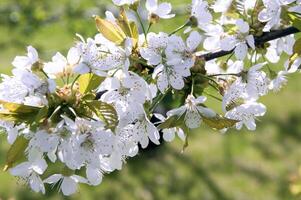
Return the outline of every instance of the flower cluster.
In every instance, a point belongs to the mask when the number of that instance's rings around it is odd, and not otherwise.
[[[287,81],[286,76],[299,70],[301,63],[301,39],[297,40],[291,35],[264,43],[258,43],[257,39],[271,32],[293,26],[300,27],[301,0],[242,0],[238,1],[226,0],[219,0],[209,3],[204,0],[192,0],[191,7],[187,22],[171,33],[161,32],[157,33],[151,32],[151,28],[164,19],[174,18],[171,3],[160,3],[156,0],[146,0],[145,4],[137,0],[112,0],[120,9],[119,17],[108,11],[105,19],[97,16],[95,20],[99,33],[92,38],[85,39],[78,35],[78,40],[65,56],[57,52],[49,62],[43,62],[34,47],[28,46],[26,56],[17,56],[12,63],[12,76],[1,75],[0,92],[0,125],[6,134],[11,147],[7,154],[5,170],[25,180],[34,191],[45,193],[45,184],[58,184],[64,196],[76,193],[78,182],[95,186],[102,182],[103,174],[122,169],[125,158],[137,156],[139,148],[146,148],[150,142],[159,145],[162,137],[165,141],[172,141],[176,134],[187,144],[189,130],[197,128],[203,123],[216,130],[224,132],[233,127],[240,129],[244,126],[250,130],[256,130],[256,118],[265,115],[266,107],[258,100],[271,91],[279,91]],[[165,116],[159,113],[158,105],[166,96],[173,97],[175,108],[167,112]],[[208,100],[219,101],[222,113],[218,113],[205,105]],[[207,60],[206,55],[219,51],[224,52],[229,56]],[[280,57],[288,58],[283,67],[276,68],[271,64],[279,62]],[[129,12],[136,14],[136,20],[126,17]],[[144,7],[148,15],[146,19],[141,18]],[[149,24],[147,29],[143,20]]]

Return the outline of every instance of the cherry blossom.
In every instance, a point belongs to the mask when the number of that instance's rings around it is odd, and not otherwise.
[[[59,174],[54,174],[43,181],[45,182],[43,183],[53,184],[57,183],[61,180],[60,189],[65,196],[68,196],[76,192],[78,183],[87,183],[87,180],[84,178],[76,175],[66,176]]]
[[[13,175],[25,180],[33,191],[45,193],[44,183],[57,184],[64,195],[68,196],[77,192],[79,183],[96,186],[102,183],[104,175],[122,169],[128,158],[138,156],[141,148],[146,148],[151,144],[160,145],[164,141],[171,142],[178,136],[187,146],[189,130],[198,128],[203,124],[224,133],[231,128],[242,129],[244,125],[250,132],[256,130],[256,120],[265,115],[267,107],[259,101],[270,92],[277,92],[287,84],[290,75],[300,71],[301,62],[299,44],[301,40],[290,32],[297,23],[292,20],[301,13],[301,0],[264,0],[262,5],[255,0],[218,0],[214,1],[194,0],[190,3],[191,12],[187,14],[185,22],[172,32],[164,32],[163,26],[157,26],[160,20],[172,18],[172,3],[162,2],[155,0],[112,0],[120,11],[120,16],[116,18],[110,10],[105,12],[105,18],[94,17],[97,22],[99,33],[86,39],[77,34],[78,39],[65,56],[58,52],[48,61],[39,58],[37,50],[31,46],[27,46],[27,55],[15,57],[12,63],[13,67],[10,75],[0,74],[0,127],[6,135],[7,141],[11,146],[8,152],[5,168]],[[221,114],[209,107],[213,98],[216,106],[220,106]],[[58,171],[46,170],[49,164],[62,166]],[[163,109],[162,102],[169,105],[170,110]],[[137,14],[137,19],[130,16],[133,12]],[[286,37],[274,38],[280,33]],[[21,162],[14,157],[20,157]]]
[[[163,19],[167,19],[171,18],[175,16],[175,14],[170,14],[172,8],[170,3],[164,3],[158,4],[158,0],[146,0],[146,8],[148,11],[151,18],[155,16],[156,16]]]
[[[27,56],[19,56],[15,57],[14,61],[12,63],[13,66],[17,68],[24,69],[31,69],[33,65],[37,63],[39,60],[38,54],[37,50],[33,47],[32,46],[28,46],[27,49]]]
[[[248,23],[247,23],[241,19],[239,19],[236,21],[236,25],[238,29],[237,35],[235,36],[232,35],[224,38],[224,39],[221,40],[221,49],[227,51],[234,49],[235,54],[236,58],[242,60],[246,57],[248,50],[248,46],[249,46],[253,49],[255,49],[255,43],[253,35],[249,35],[249,27]]]

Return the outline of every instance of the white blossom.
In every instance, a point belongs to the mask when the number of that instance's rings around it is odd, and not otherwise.
[[[192,0],[191,12],[191,16],[195,17],[197,20],[198,26],[201,30],[202,29],[207,25],[211,23],[213,17],[212,16],[208,9],[208,2],[204,0]]]
[[[38,53],[34,47],[30,46],[28,46],[27,49],[27,56],[19,56],[15,57],[14,61],[12,63],[13,66],[20,69],[26,69],[30,70],[34,64],[36,64],[39,60]]]
[[[112,0],[114,4],[118,6],[129,5],[133,4],[138,0]]]
[[[255,121],[256,117],[262,116],[264,115],[266,111],[266,107],[263,104],[252,101],[248,101],[238,106],[227,112],[225,116],[230,119],[238,120],[237,124],[236,122],[236,127],[237,129],[241,129],[244,124],[246,126],[248,130],[254,130],[256,129],[256,125]]]
[[[44,185],[40,177],[40,175],[42,175],[46,169],[47,168],[47,164],[45,160],[41,158],[37,158],[24,162],[11,169],[10,168],[10,173],[15,176],[18,176],[26,180],[32,189],[33,190],[36,192],[42,192],[44,195],[45,191]]]
[[[259,21],[264,22],[266,22],[266,24],[263,30],[265,32],[267,32],[274,28],[278,28],[280,25],[282,8],[287,5],[296,1],[297,0],[263,0],[263,3],[265,7],[259,14],[258,17]]]
[[[248,46],[249,46],[253,49],[255,49],[255,43],[253,35],[249,35],[249,24],[241,19],[236,20],[236,25],[238,29],[238,30],[237,34],[226,37],[225,38],[221,40],[221,49],[227,51],[234,50],[236,58],[242,60],[245,58],[248,52]]]
[[[146,60],[147,60],[148,65],[155,65],[155,66],[161,63],[163,63],[163,54],[167,46],[168,42],[168,34],[161,32],[157,34],[155,33],[148,33],[147,38],[147,43],[146,47],[141,48],[140,51],[141,56]]]
[[[216,116],[216,113],[210,109],[205,107],[199,104],[203,104],[206,100],[207,98],[203,96],[196,98],[194,96],[190,95],[186,98],[186,102],[185,105],[178,108],[172,110],[167,113],[167,116],[175,116],[173,115],[180,116],[178,117],[184,116],[184,120],[187,127],[191,129],[197,128],[200,126],[202,119],[203,115],[205,117],[212,117]]]
[[[80,59],[80,55],[78,49],[74,47],[72,47],[68,52],[67,58],[66,58],[61,54],[59,52],[55,54],[56,55],[52,57],[52,62],[49,62],[45,64],[43,70],[47,73],[49,77],[54,79],[57,78],[63,77],[67,77],[73,74],[73,69],[75,65],[77,65]]]
[[[194,64],[195,61],[194,56],[196,50],[200,43],[201,43],[202,39],[201,35],[195,31],[190,33],[185,45],[183,40],[179,37],[173,34],[169,39],[165,52],[167,61],[163,64],[159,64],[155,69],[153,74],[153,78],[157,78],[157,85],[159,90],[164,93],[167,89],[170,84],[174,89],[181,90],[184,86],[184,78],[190,76],[190,69]]]
[[[57,183],[60,181],[61,181],[60,185],[60,189],[65,196],[69,196],[73,194],[77,191],[78,183],[87,183],[87,180],[84,178],[80,176],[76,175],[66,176],[59,174],[54,174],[44,180],[44,183],[53,184]]]
[[[163,19],[167,19],[171,18],[175,16],[175,14],[170,14],[172,7],[170,3],[166,3],[166,2],[158,4],[158,0],[146,0],[146,9],[148,10],[149,14],[149,16],[155,15]]]

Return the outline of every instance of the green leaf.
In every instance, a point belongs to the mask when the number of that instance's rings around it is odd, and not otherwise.
[[[125,33],[123,31],[118,25],[111,22],[107,20],[101,18],[97,16],[95,19],[98,30],[105,38],[113,42],[118,45],[119,45],[123,42],[126,37]]]
[[[114,131],[118,124],[118,116],[116,111],[114,107],[111,105],[107,103],[101,101],[95,100],[91,100],[93,101],[87,101],[85,102],[86,104],[90,109],[93,112],[105,123],[106,127],[107,128],[112,130],[113,131]]]
[[[28,140],[23,137],[19,136],[16,140],[11,146],[7,153],[6,162],[6,164],[3,170],[6,171],[12,167],[13,165],[24,157],[24,152],[27,147],[29,140]]]
[[[6,121],[10,121],[18,124],[19,123],[26,123],[30,124],[34,122],[34,118],[33,116],[37,113],[15,113],[7,111],[0,111],[0,119]]]
[[[129,21],[125,11],[126,10],[122,8],[120,14],[120,15],[117,22],[119,26],[123,31],[126,35],[127,36],[133,39],[134,39],[134,45],[135,47],[137,43],[139,38],[139,33],[138,28],[135,22]]]
[[[301,55],[301,38],[300,38],[297,40],[296,41],[293,47],[293,52],[299,55]]]
[[[185,140],[182,148],[182,154],[184,152],[189,145],[189,132],[190,132],[188,127],[185,125],[181,127],[184,132],[185,136]]]
[[[292,24],[293,28],[294,27],[301,31],[301,18],[291,13],[289,14],[288,15],[291,20]]]
[[[42,108],[40,107],[36,107],[20,104],[2,101],[0,99],[0,105],[2,105],[5,110],[1,111],[0,112],[0,119],[6,121],[11,121],[17,123],[25,122],[26,123],[32,123],[35,121],[35,117],[33,116],[37,116]]]
[[[293,47],[293,54],[290,56],[289,61],[288,69],[286,70],[290,70],[290,69],[292,65],[295,61],[297,59],[301,56],[301,38],[300,38],[297,40],[296,41]]]
[[[41,108],[35,118],[35,122],[37,123],[41,123],[42,122],[47,118],[49,109],[46,105],[45,107]]]
[[[86,94],[91,91],[97,88],[101,83],[104,79],[104,77],[101,77],[91,73],[87,74],[85,74],[80,76],[78,80],[79,88],[80,93],[82,94]]]
[[[41,109],[40,107],[36,107],[20,104],[8,102],[0,100],[0,105],[2,105],[4,109],[10,112],[19,113],[30,113],[39,112],[40,108]]]
[[[211,118],[206,117],[202,116],[203,122],[209,126],[210,127],[214,129],[221,130],[221,129],[233,127],[238,121],[236,120],[226,118],[220,115],[216,115],[215,117]]]
[[[180,127],[184,125],[184,119],[185,115],[184,114],[181,116],[173,115],[168,118],[162,123],[158,126],[158,129],[165,129],[177,127]]]

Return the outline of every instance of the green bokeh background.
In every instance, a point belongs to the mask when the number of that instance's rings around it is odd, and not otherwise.
[[[181,154],[182,142],[178,139],[172,143],[162,145],[155,149],[140,153],[137,157],[128,160],[122,171],[115,172],[105,176],[102,184],[98,187],[80,186],[79,192],[73,196],[67,198],[60,195],[57,188],[48,187],[48,194],[44,196],[31,192],[22,182],[5,172],[0,172],[0,200],[15,199],[21,200],[44,199],[78,199],[88,200],[92,199],[117,200],[195,200],[221,200],[225,199],[254,200],[287,200],[301,199],[291,195],[289,191],[289,179],[297,170],[301,162],[301,94],[300,73],[289,76],[289,83],[286,88],[276,95],[272,93],[260,100],[267,105],[267,114],[258,123],[258,128],[255,132],[230,130],[226,135],[215,132],[205,127],[194,131],[190,136],[190,144],[185,152]],[[65,53],[74,42],[75,33],[79,33],[86,37],[92,37],[96,32],[94,22],[91,16],[95,14],[102,15],[106,9],[114,9],[112,2],[100,0],[62,0],[58,1],[40,0],[0,0],[0,73],[8,73],[11,68],[11,62],[16,55],[23,55],[27,45],[32,45],[38,49],[41,58],[48,60],[58,51]],[[189,0],[172,0],[179,15],[176,19],[163,21],[154,27],[153,31],[163,30],[169,32],[181,24],[186,20],[186,16],[181,14],[186,13]],[[6,141],[5,135],[0,135],[0,166],[3,166],[8,145]],[[209,99],[212,105],[217,105],[215,100]],[[281,65],[275,65],[274,68],[281,68]]]

